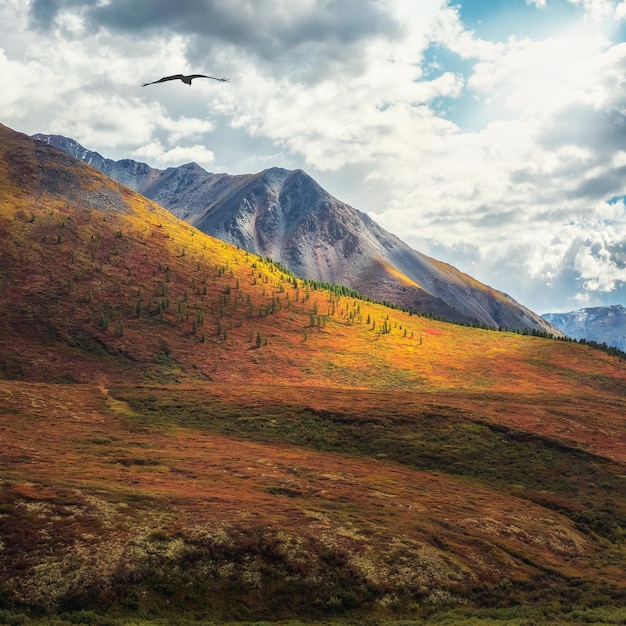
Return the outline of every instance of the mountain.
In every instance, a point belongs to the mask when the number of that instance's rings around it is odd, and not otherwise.
[[[371,302],[341,287],[300,280],[270,261],[207,235],[85,163],[0,125],[0,619],[10,624],[247,623],[490,623],[622,623],[626,585],[624,554],[626,449],[626,368],[620,359],[576,343],[450,324]]]
[[[446,320],[519,330],[525,329],[560,334],[543,319],[504,294],[482,284],[451,266],[419,253],[382,228],[365,214],[334,198],[303,171],[272,168],[256,174],[235,176],[209,173],[193,163],[165,170],[157,170],[131,160],[112,161],[86,149],[73,140],[61,136],[37,134],[34,138],[93,165],[109,176],[162,205],[177,216],[212,236],[279,262],[299,276],[320,281],[342,284],[380,301],[387,301]]]
[[[600,344],[604,343],[626,352],[626,308],[620,304],[611,306],[587,308],[566,313],[550,313],[542,316],[566,335],[576,339],[584,339],[594,341]]]

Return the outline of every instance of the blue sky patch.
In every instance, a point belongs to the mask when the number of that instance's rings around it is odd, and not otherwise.
[[[467,28],[473,31],[480,38],[492,41],[505,41],[511,37],[521,38],[525,37],[542,38],[554,32],[555,25],[565,27],[583,14],[582,8],[573,5],[565,0],[548,0],[545,7],[538,7],[534,4],[529,4],[524,0],[467,0],[457,5],[461,19]]]

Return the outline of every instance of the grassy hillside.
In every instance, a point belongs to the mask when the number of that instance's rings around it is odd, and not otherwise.
[[[5,129],[3,139],[0,218],[0,268],[2,343],[0,369],[9,378],[55,382],[108,382],[118,380],[169,382],[192,380],[228,380],[416,390],[475,388],[519,391],[596,390],[599,384],[619,386],[625,371],[619,362],[585,348],[507,333],[495,333],[441,323],[321,289],[286,274],[274,264],[202,234],[154,204],[107,179],[97,171],[59,152]],[[60,355],[52,372],[48,364],[55,353]]]
[[[380,623],[393,619],[488,623],[559,620],[563,623],[621,623],[626,596],[626,429],[624,418],[626,367],[620,360],[578,344],[456,326],[405,313],[296,279],[269,261],[205,236],[150,202],[113,183],[88,166],[0,126],[0,610],[0,624],[54,616],[58,622],[317,619]]]

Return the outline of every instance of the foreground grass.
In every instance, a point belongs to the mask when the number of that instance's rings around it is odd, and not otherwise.
[[[619,401],[606,397],[600,430],[594,422],[598,401],[578,396],[534,398],[526,395],[416,394],[223,384],[111,387],[1,383],[0,408],[3,454],[0,460],[0,604],[6,623],[25,621],[18,615],[59,615],[73,623],[161,618],[159,623],[220,620],[349,620],[411,618],[416,623],[543,623],[548,615],[565,623],[609,623],[626,601],[623,476]],[[614,444],[599,454],[607,424]],[[577,446],[570,445],[572,425],[576,425]]]
[[[106,617],[92,611],[83,611],[44,618],[32,618],[22,613],[0,611],[0,624],[10,626],[75,626],[79,625],[96,626],[346,626],[453,626],[461,625],[476,626],[539,626],[543,624],[551,624],[555,626],[612,626],[626,623],[626,608],[607,607],[561,612],[556,608],[545,608],[528,606],[514,609],[446,610],[434,613],[427,617],[400,620],[380,618],[347,617],[340,620],[305,621],[297,620],[269,621],[212,621],[192,620],[176,616],[157,620],[116,618]]]

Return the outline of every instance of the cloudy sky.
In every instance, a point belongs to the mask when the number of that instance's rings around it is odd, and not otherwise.
[[[416,249],[444,261],[509,294],[539,313],[626,302],[626,0],[151,0],[2,0],[0,7],[0,122],[23,133],[61,133],[110,158],[134,158],[160,168],[195,161],[210,172],[251,173],[272,166],[304,169],[336,197],[365,212]],[[196,80],[190,88],[179,81],[145,87],[141,83],[179,72],[230,77],[230,83]]]

